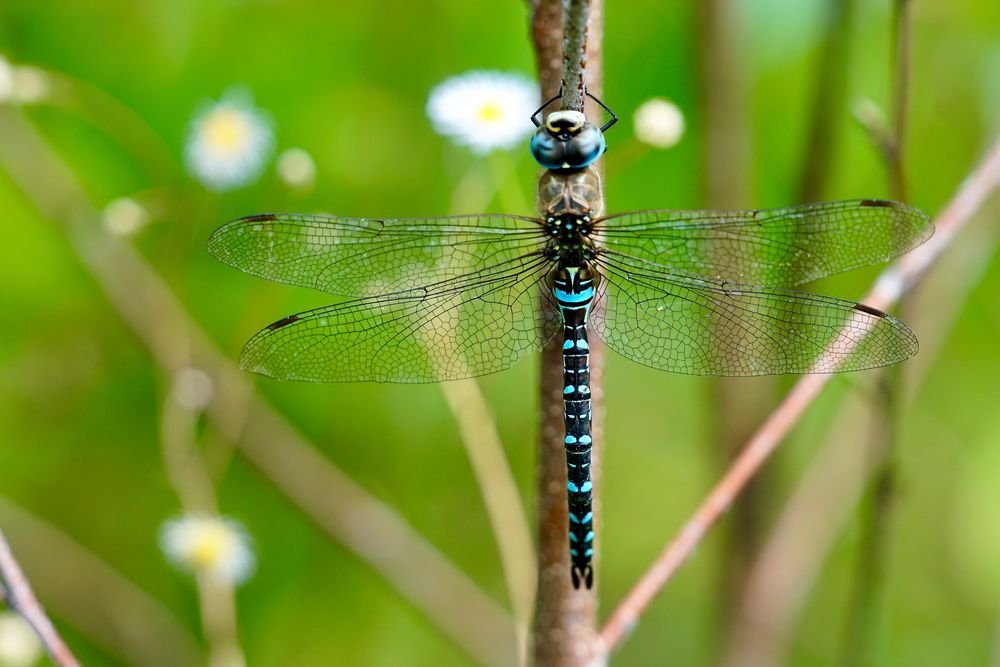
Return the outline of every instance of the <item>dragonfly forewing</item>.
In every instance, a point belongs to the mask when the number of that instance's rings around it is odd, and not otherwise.
[[[264,214],[242,218],[228,223],[215,232],[208,241],[208,251],[221,261],[251,274],[281,283],[308,287],[343,297],[361,297],[419,288],[447,279],[501,264],[537,249],[544,241],[543,231],[538,220],[510,215],[472,215],[435,218],[394,219],[374,219],[292,214]]]
[[[727,211],[688,211],[658,210],[640,211],[610,216],[596,222],[593,235],[604,247],[678,271],[702,275],[706,278],[777,287],[790,287],[813,281],[825,276],[889,260],[914,248],[929,238],[934,230],[927,215],[912,206],[881,200],[852,200],[809,204],[778,209]]]

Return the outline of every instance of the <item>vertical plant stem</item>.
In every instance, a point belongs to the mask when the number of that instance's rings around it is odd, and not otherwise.
[[[900,425],[899,398],[903,390],[903,368],[883,370],[878,380],[879,398],[875,408],[875,421],[869,451],[875,473],[864,517],[863,531],[857,558],[853,598],[849,606],[842,666],[859,667],[876,663],[878,628],[885,595],[888,555],[891,538],[892,509],[897,473],[897,451]],[[908,190],[905,166],[905,140],[907,129],[911,33],[909,0],[895,0],[893,61],[892,120],[888,150],[884,151],[891,195],[897,201],[906,201]],[[908,299],[900,299],[899,309],[905,309]]]
[[[161,433],[162,453],[167,476],[186,514],[205,513],[217,515],[219,511],[215,486],[196,445],[200,409],[187,404],[179,395],[184,391],[180,386],[180,373],[201,372],[188,368],[168,379],[168,386],[161,415]],[[196,580],[203,635],[209,647],[209,662],[211,666],[245,664],[244,653],[239,641],[235,592],[232,583],[216,581],[203,573],[197,573]]]
[[[890,543],[891,514],[896,472],[895,452],[898,439],[898,402],[901,386],[899,369],[891,369],[883,372],[876,385],[879,394],[867,454],[876,470],[869,499],[863,509],[864,513],[862,533],[858,550],[853,594],[848,613],[846,640],[841,664],[845,667],[857,667],[876,664],[874,658],[881,610],[886,588],[887,550]]]
[[[705,205],[709,208],[745,208],[750,204],[751,142],[747,94],[740,58],[740,37],[733,0],[706,0],[700,4],[701,102],[704,116],[703,165],[702,181]],[[774,408],[774,381],[769,378],[740,379],[718,378],[711,382],[708,399],[713,445],[710,452],[723,472],[759,423]],[[761,509],[765,503],[766,481],[759,477],[751,483],[725,523],[726,532],[719,572],[719,619],[721,640],[715,644],[723,647],[732,631],[733,613],[745,588],[746,575],[759,543]]]
[[[459,427],[461,437],[476,478],[498,546],[517,634],[519,664],[527,664],[528,637],[536,579],[533,562],[534,552],[526,514],[512,473],[488,406],[475,379],[442,383],[442,390]]]
[[[583,111],[587,84],[586,80],[588,23],[590,5],[590,0],[565,0],[562,84],[562,109]]]
[[[543,350],[540,382],[541,404],[538,503],[538,591],[536,599],[534,659],[540,667],[602,664],[605,658],[597,640],[596,621],[596,589],[573,589],[569,573],[566,462],[562,405],[562,351],[560,342],[553,342]],[[584,109],[583,82],[592,94],[601,95],[602,0],[569,0],[565,5],[567,14],[564,21],[562,0],[539,0],[533,4],[532,33],[543,102],[554,95],[563,86],[563,109]],[[591,384],[593,415],[592,431],[594,442],[591,467],[595,488],[599,488],[603,435],[600,408],[603,395],[603,348],[596,340],[591,342]],[[595,514],[599,522],[598,499],[595,493]]]
[[[894,0],[894,77],[891,112],[892,116],[892,150],[889,156],[888,164],[890,191],[894,199],[904,202],[908,201],[909,190],[905,164],[906,140],[908,129],[912,32],[911,25],[912,2],[908,0]]]
[[[492,414],[478,382],[474,378],[441,383],[442,391],[458,426],[462,442],[477,481],[497,545],[503,570],[515,626],[519,664],[527,664],[530,639],[530,632],[537,581],[534,546],[532,542],[529,520]],[[485,209],[498,194],[511,208],[505,205],[506,210],[525,212],[524,192],[509,178],[514,169],[513,161],[504,152],[489,155],[485,170],[474,165],[462,179],[463,187],[456,188],[451,204],[451,215]]]
[[[839,139],[838,122],[839,115],[845,111],[848,67],[850,63],[850,28],[856,0],[828,0],[827,20],[823,23],[827,26],[824,36],[819,70],[816,78],[810,123],[805,144],[798,196],[800,202],[814,201],[822,198],[824,188],[833,165],[833,148]]]

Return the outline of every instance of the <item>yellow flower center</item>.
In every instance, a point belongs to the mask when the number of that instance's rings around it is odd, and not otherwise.
[[[499,121],[502,117],[503,113],[500,105],[494,102],[487,102],[479,108],[478,114],[479,120],[489,123],[493,123]]]
[[[202,129],[202,138],[213,149],[221,152],[233,154],[246,148],[251,132],[251,128],[249,120],[243,112],[232,108],[221,108],[213,111],[205,118]]]
[[[201,526],[196,535],[191,546],[190,555],[191,564],[198,569],[209,569],[215,567],[228,551],[231,543],[231,537],[228,528],[223,525],[211,523]]]

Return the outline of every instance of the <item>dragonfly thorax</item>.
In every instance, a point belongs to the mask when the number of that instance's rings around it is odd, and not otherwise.
[[[568,264],[579,264],[592,260],[596,255],[596,249],[590,236],[593,226],[591,218],[587,215],[581,216],[574,214],[564,214],[557,216],[548,216],[545,225],[549,239],[546,246],[546,256],[555,261]]]

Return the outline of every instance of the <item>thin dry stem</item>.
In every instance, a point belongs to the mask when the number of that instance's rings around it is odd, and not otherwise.
[[[906,171],[905,159],[909,109],[911,58],[912,30],[911,24],[912,4],[911,0],[895,0],[894,53],[894,69],[892,103],[892,150],[889,155],[888,168],[891,195],[896,200],[906,202],[909,198],[909,186]]]
[[[586,87],[585,79],[587,63],[587,40],[590,0],[565,0],[563,61],[562,82],[562,108],[582,111],[584,106]]]
[[[122,664],[147,665],[151,667],[202,666],[207,662],[198,642],[170,610],[60,530],[0,495],[0,522],[18,546],[18,550],[39,594],[64,621]],[[58,559],[52,558],[52,554],[60,554]]]
[[[702,107],[704,116],[702,183],[706,208],[733,209],[746,207],[751,202],[751,137],[746,84],[740,54],[741,33],[734,0],[706,0],[699,3]],[[714,469],[724,470],[760,421],[772,409],[777,397],[772,378],[714,378],[707,400],[714,404],[717,417],[713,420],[710,453]],[[723,644],[732,630],[733,612],[742,593],[747,573],[760,541],[761,507],[766,504],[766,480],[758,479],[750,486],[725,523],[725,544],[718,572],[719,645]]]
[[[842,425],[827,437],[793,491],[749,575],[745,594],[742,598],[734,634],[723,665],[727,667],[770,667],[784,663],[782,652],[787,646],[794,620],[802,606],[811,583],[818,575],[824,556],[832,546],[838,533],[845,525],[861,496],[868,462],[865,446],[864,419],[840,418],[864,410],[864,400],[853,395],[833,422]]]
[[[0,580],[3,584],[5,591],[4,599],[6,604],[26,621],[36,633],[49,656],[58,667],[80,667],[78,662],[53,625],[35,596],[27,579],[15,558],[4,534],[0,530]]]
[[[168,389],[161,416],[161,439],[164,462],[168,477],[186,513],[207,512],[218,515],[218,504],[214,484],[196,447],[197,427],[200,411],[183,404],[178,395],[179,387],[173,386]],[[245,664],[244,652],[239,642],[235,593],[233,585],[227,582],[220,582],[199,572],[196,577],[203,634],[210,647],[210,664],[217,665]]]
[[[461,436],[489,516],[504,570],[518,637],[518,651],[520,662],[525,665],[527,659],[528,637],[536,584],[535,557],[525,511],[512,473],[490,411],[477,382],[471,379],[442,384],[442,389],[458,424]]]
[[[885,594],[888,554],[892,531],[892,513],[896,484],[900,421],[899,405],[903,387],[903,369],[896,367],[879,373],[872,431],[869,435],[869,455],[875,472],[869,500],[866,504],[861,538],[857,555],[854,588],[847,614],[847,628],[842,665],[849,667],[866,664],[874,660],[875,645],[879,626],[877,622]],[[886,154],[891,197],[899,201],[907,201],[908,191],[905,163],[905,140],[907,128],[910,58],[910,0],[895,0],[895,27],[894,70],[892,100],[893,120],[891,150]],[[899,308],[906,312],[906,300],[900,300]]]
[[[778,407],[762,425],[724,476],[685,524],[676,538],[668,544],[659,557],[615,610],[601,632],[601,638],[608,650],[618,645],[637,622],[640,616],[681,565],[693,552],[707,532],[776,448],[830,379],[832,375],[808,375],[800,379]],[[925,274],[959,231],[1000,184],[1000,141],[996,141],[984,160],[962,184],[956,194],[936,218],[936,235],[922,246],[900,259],[880,276],[863,302],[886,311]]]
[[[749,577],[748,591],[741,606],[739,629],[728,654],[728,667],[767,667],[785,662],[782,655],[809,590],[837,536],[841,534],[861,498],[866,484],[875,471],[865,449],[864,413],[868,411],[867,397],[854,394],[830,422],[840,425],[835,433],[828,436],[793,489]],[[1000,240],[1000,230],[994,225],[971,225],[953,250],[936,265],[934,282],[922,285],[921,302],[936,304],[932,313],[916,314],[921,334],[921,352],[909,369],[906,402],[910,401],[925,381],[930,367],[944,346],[945,338],[959,316],[963,300],[953,295],[967,295],[980,280]]]
[[[509,665],[516,662],[512,621],[502,610],[389,507],[372,496],[320,455],[313,446],[256,394],[239,369],[215,347],[164,282],[133,247],[100,231],[97,213],[88,202],[72,172],[45,141],[13,109],[0,109],[0,162],[45,216],[65,227],[74,250],[123,318],[149,350],[156,364],[169,375],[184,367],[188,358],[212,376],[217,392],[207,411],[208,419],[228,438],[237,443],[245,457],[331,536],[376,570],[460,648],[483,665]],[[178,347],[177,341],[189,341],[190,355]]]
[[[462,442],[477,481],[498,548],[514,618],[520,664],[527,664],[531,625],[537,581],[536,558],[527,515],[492,415],[477,381],[470,379],[441,384],[441,388],[458,425]],[[514,199],[514,196],[503,196],[514,189],[506,187],[513,168],[513,160],[492,154],[487,164],[475,163],[463,177],[454,191],[450,208],[450,214],[460,214],[484,209],[499,192],[502,199]]]

